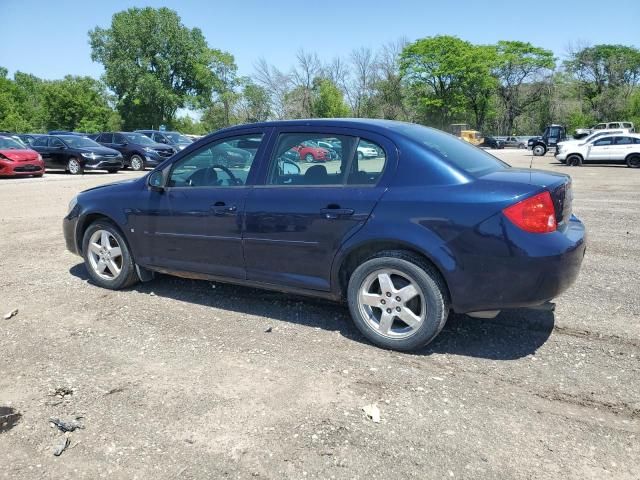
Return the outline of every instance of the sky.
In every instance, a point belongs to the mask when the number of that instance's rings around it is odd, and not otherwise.
[[[211,47],[228,51],[234,55],[241,75],[252,75],[257,58],[263,57],[270,63],[285,71],[292,66],[298,49],[317,53],[322,60],[328,61],[336,56],[347,57],[351,50],[361,47],[377,48],[381,45],[404,37],[411,41],[428,36],[447,33],[475,43],[489,44],[501,40],[521,40],[552,50],[559,59],[563,59],[570,45],[610,43],[640,46],[640,3],[636,0],[615,0],[613,10],[594,0],[570,1],[533,0],[525,2],[490,0],[440,0],[436,2],[412,0],[375,1],[347,0],[263,0],[240,0],[220,2],[215,0],[149,1],[113,0],[0,0],[0,65],[8,69],[11,76],[17,70],[48,79],[61,78],[68,74],[99,77],[103,71],[101,65],[91,62],[87,32],[96,26],[109,27],[113,13],[135,6],[169,7],[177,11],[186,27],[200,27]]]

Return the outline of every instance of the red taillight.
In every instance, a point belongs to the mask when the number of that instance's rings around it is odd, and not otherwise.
[[[535,233],[547,233],[555,231],[557,227],[555,216],[555,211],[551,196],[547,190],[539,194],[521,201],[503,210],[506,217],[518,227],[528,232]]]

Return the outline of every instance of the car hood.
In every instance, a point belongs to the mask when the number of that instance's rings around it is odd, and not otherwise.
[[[117,150],[106,147],[101,147],[95,146],[97,147],[87,147],[77,148],[77,150],[84,153],[94,153],[97,155],[118,155],[120,154]]]
[[[37,160],[39,155],[36,151],[29,149],[0,149],[0,154],[9,159],[15,161],[28,161]]]
[[[80,194],[81,195],[93,192],[98,190],[111,189],[115,191],[122,189],[128,189],[132,184],[140,182],[145,182],[146,177],[146,176],[136,178],[121,180],[114,182],[109,183],[96,186],[82,191]]]

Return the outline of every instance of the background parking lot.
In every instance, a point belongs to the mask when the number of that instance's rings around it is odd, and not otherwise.
[[[113,174],[89,173],[79,177],[51,173],[40,179],[4,180],[0,185],[0,315],[18,308],[17,316],[0,320],[0,407],[12,407],[22,418],[11,428],[0,426],[1,478],[66,478],[72,475],[90,478],[341,478],[637,478],[640,467],[640,217],[638,210],[640,171],[616,166],[564,167],[549,156],[531,158],[527,152],[516,150],[495,153],[514,166],[542,168],[571,174],[574,181],[574,211],[586,224],[589,237],[586,257],[578,282],[556,301],[557,311],[513,310],[488,321],[453,315],[440,336],[425,350],[409,354],[385,351],[367,344],[355,329],[345,306],[240,287],[164,276],[120,293],[91,286],[80,258],[66,252],[60,226],[69,201],[78,191],[114,180]],[[85,428],[70,434],[70,449],[57,458],[51,454],[62,434],[49,426],[49,417],[72,418],[81,415]],[[361,408],[376,403],[381,412],[381,423],[373,423]],[[138,173],[120,172],[115,178],[134,178]]]

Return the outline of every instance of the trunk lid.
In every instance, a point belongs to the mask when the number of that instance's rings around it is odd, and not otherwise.
[[[482,176],[479,180],[483,182],[493,182],[512,185],[522,198],[530,196],[543,190],[549,191],[554,205],[556,216],[556,221],[559,227],[563,224],[568,221],[572,213],[572,206],[573,194],[571,177],[564,174],[532,169],[526,169],[509,168],[501,170],[495,171]],[[516,184],[522,185],[522,189],[518,188]]]

